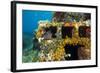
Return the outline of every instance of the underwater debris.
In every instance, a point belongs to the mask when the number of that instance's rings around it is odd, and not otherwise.
[[[90,19],[91,17],[87,16],[86,18],[87,14],[75,13],[71,12],[71,13],[60,12],[56,12],[55,14],[54,12],[54,16],[52,20],[52,21],[45,20],[41,20],[38,22],[38,26],[37,31],[36,30],[33,34],[32,48],[34,48],[30,51],[34,51],[33,52],[29,54],[28,52],[28,54],[23,56],[23,60],[25,60],[22,62],[46,62],[57,61],[78,60],[82,60],[91,59],[91,34],[90,27],[91,29],[90,25],[91,23],[90,24]],[[30,60],[27,60],[28,59]]]

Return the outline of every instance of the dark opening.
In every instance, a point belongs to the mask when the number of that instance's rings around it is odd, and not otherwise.
[[[52,37],[55,38],[56,38],[55,32],[56,34],[57,30],[57,27],[56,26],[52,26],[51,25],[50,30],[52,34]]]
[[[65,57],[66,60],[78,60],[79,59],[78,56],[78,51],[79,47],[82,47],[84,45],[77,45],[65,44],[67,45],[63,48],[65,48],[65,52],[66,54],[70,54],[72,56],[68,57]]]
[[[82,37],[90,37],[90,27],[86,26],[80,26],[78,32],[79,30],[79,36]]]
[[[66,38],[67,35],[69,37],[72,38],[72,29],[74,28],[69,26],[69,27],[62,26],[62,31],[61,29],[62,33],[62,38]]]

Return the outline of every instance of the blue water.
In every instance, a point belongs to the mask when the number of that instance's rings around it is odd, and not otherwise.
[[[51,21],[53,17],[53,12],[49,11],[44,11],[30,10],[23,10],[22,13],[22,23],[23,29],[23,33],[32,33],[36,28],[37,30],[38,25],[38,21],[41,20],[47,20]]]
[[[22,36],[23,44],[23,49],[22,47],[23,51],[22,50],[23,54],[23,57],[22,58],[23,62],[28,62],[32,61],[32,59],[35,55],[36,53],[37,55],[37,51],[33,51],[32,48],[33,50],[33,43],[34,45],[33,40],[33,31],[35,31],[37,29],[38,25],[38,21],[42,20],[46,20],[51,21],[53,17],[53,12],[49,11],[44,11],[30,10],[23,10],[22,13],[22,30],[23,38]]]

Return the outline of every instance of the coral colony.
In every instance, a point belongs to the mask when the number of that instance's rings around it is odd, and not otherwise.
[[[91,31],[90,27],[91,21],[91,14],[89,13],[84,13],[68,12],[54,12],[53,15],[52,21],[46,20],[40,20],[36,23],[38,23],[38,27],[37,30],[33,31],[32,44],[31,50],[23,51],[23,56],[22,60],[24,63],[31,62],[44,62],[59,61],[76,60],[86,60],[91,59],[91,37],[90,35]],[[25,45],[26,44],[23,44],[23,48]]]

